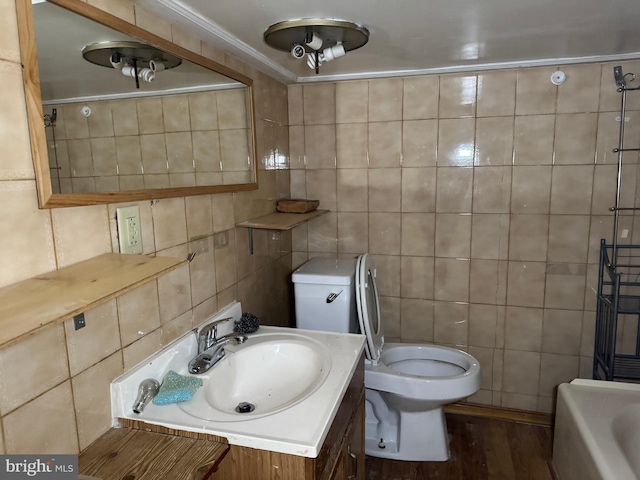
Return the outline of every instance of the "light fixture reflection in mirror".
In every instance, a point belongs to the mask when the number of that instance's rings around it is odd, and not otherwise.
[[[42,106],[38,114],[40,122],[30,122],[40,205],[44,207],[105,203],[210,193],[257,189],[253,119],[252,81],[243,75],[155,36],[78,0],[54,0],[33,5],[34,25],[38,55],[37,70],[32,66],[33,58],[24,58],[26,90],[35,90],[28,80],[34,70],[40,72]],[[103,50],[93,45],[108,42],[133,42],[156,53],[134,66],[129,51],[116,55],[113,45]],[[108,71],[104,60],[87,62],[80,52],[85,46],[87,51],[102,51],[108,63]],[[17,0],[28,11],[27,0]],[[28,28],[28,23],[20,20],[21,29]],[[134,72],[124,70],[132,65]],[[141,80],[137,89],[134,80]]]
[[[125,76],[134,78],[136,89],[140,88],[139,80],[151,82],[155,79],[156,73],[178,67],[182,64],[182,59],[151,46],[140,42],[111,41],[89,44],[82,48],[82,55],[84,59],[94,64],[116,70]]]

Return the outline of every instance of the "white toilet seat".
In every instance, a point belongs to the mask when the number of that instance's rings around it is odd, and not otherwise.
[[[355,282],[356,300],[359,324],[361,332],[366,335],[365,350],[365,357],[376,365],[380,357],[384,343],[384,339],[383,328],[380,316],[379,300],[375,278],[376,278],[376,271],[370,263],[368,254],[364,254],[359,256],[356,263]]]
[[[369,364],[365,366],[365,386],[370,389],[397,394],[409,398],[453,402],[468,397],[478,390],[480,379],[480,366],[476,359],[467,353],[447,347],[425,344],[387,343],[377,365]],[[398,365],[404,362],[412,362],[411,367],[407,370]],[[420,369],[423,373],[417,373]]]
[[[428,344],[410,344],[398,343],[385,345],[376,282],[376,271],[369,259],[368,253],[358,256],[355,278],[356,299],[360,329],[366,335],[365,354],[368,361],[365,372],[365,386],[371,389],[398,394],[409,398],[457,401],[476,392],[479,386],[479,373],[480,367],[476,359],[465,352],[451,348]]]

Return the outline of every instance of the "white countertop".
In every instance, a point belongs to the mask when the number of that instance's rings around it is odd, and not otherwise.
[[[188,376],[187,365],[197,350],[196,335],[192,332],[187,333],[111,383],[112,415],[116,426],[118,418],[126,418],[186,431],[207,433],[227,438],[230,444],[314,458],[319,452],[355,370],[364,347],[364,336],[359,335],[263,326],[254,334],[249,334],[248,346],[253,335],[293,332],[307,336],[325,347],[331,358],[330,371],[323,383],[308,397],[288,408],[268,415],[239,421],[219,422],[200,419],[188,414],[177,404],[157,406],[151,402],[139,416],[131,410],[140,382],[146,378],[156,378],[159,382],[170,369]],[[233,314],[234,318],[241,316],[240,304],[236,303],[219,313],[204,323]]]

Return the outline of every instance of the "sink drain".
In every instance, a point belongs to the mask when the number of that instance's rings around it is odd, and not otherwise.
[[[238,413],[249,413],[254,411],[256,406],[249,402],[241,402],[236,406],[235,411]]]

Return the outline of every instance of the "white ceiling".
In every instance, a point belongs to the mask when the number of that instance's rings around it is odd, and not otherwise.
[[[377,76],[451,72],[469,70],[636,58],[640,58],[640,0],[326,0],[322,1],[296,0],[133,0],[162,17],[179,23],[198,36],[230,52],[258,68],[288,83],[347,78],[369,78]],[[275,50],[264,43],[263,32],[272,24],[285,20],[312,17],[338,18],[362,24],[370,30],[371,35],[368,45],[322,67],[318,76],[301,61],[284,52]]]

